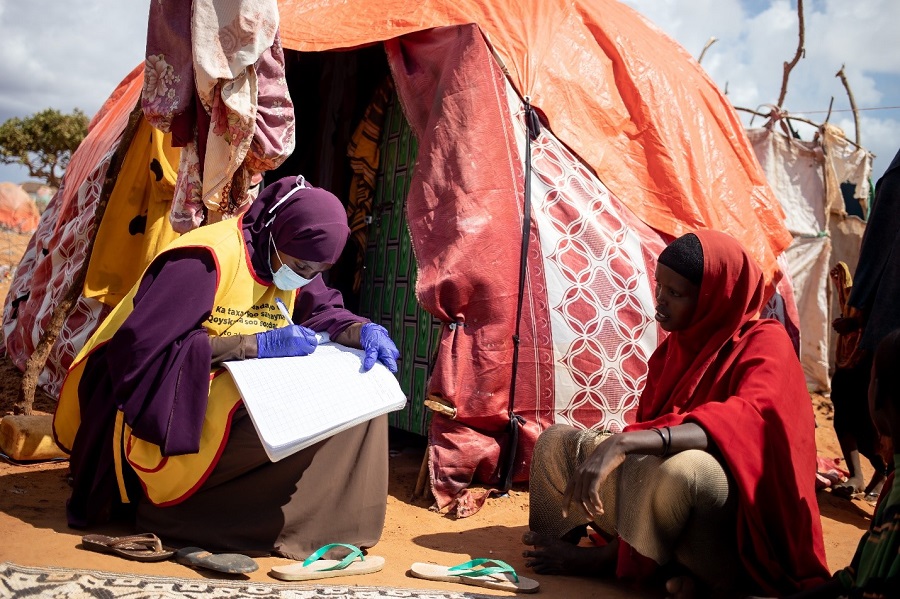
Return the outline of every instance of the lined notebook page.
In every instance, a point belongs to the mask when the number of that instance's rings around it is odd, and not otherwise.
[[[232,376],[267,453],[273,462],[348,428],[382,414],[404,408],[406,399],[395,376],[379,362],[368,372],[362,372],[363,351],[331,343],[320,345],[308,356],[258,359],[229,362],[224,364]]]

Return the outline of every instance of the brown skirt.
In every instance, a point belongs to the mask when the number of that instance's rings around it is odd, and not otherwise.
[[[137,514],[138,530],[156,533],[168,547],[197,546],[210,551],[232,551],[256,556],[273,554],[302,560],[324,544],[339,542],[369,548],[378,542],[384,525],[388,482],[388,436],[386,415],[366,422],[274,463],[268,459],[245,408],[241,407],[235,413],[226,447],[213,471],[200,489],[185,501],[173,506],[158,507],[145,500],[139,503]]]
[[[619,537],[640,553],[661,565],[674,561],[685,567],[713,589],[727,589],[745,584],[736,540],[736,517],[737,491],[733,481],[719,461],[712,454],[698,450],[688,450],[665,458],[651,455],[628,455],[620,467],[614,470],[598,491],[605,511],[593,524],[608,535]],[[557,538],[578,527],[589,523],[589,518],[579,509],[569,509],[567,518],[562,516],[564,491],[574,472],[610,434],[589,430],[580,430],[564,425],[553,425],[543,432],[536,443],[531,467],[529,528],[534,532]]]

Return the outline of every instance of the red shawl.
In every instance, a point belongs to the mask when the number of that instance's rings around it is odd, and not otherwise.
[[[625,430],[636,430],[694,422],[702,426],[721,455],[738,488],[737,539],[744,567],[766,593],[783,594],[818,585],[829,578],[815,488],[816,452],[812,406],[801,367],[787,333],[777,321],[756,319],[765,297],[762,271],[735,239],[715,231],[697,231],[704,253],[704,272],[695,316],[690,328],[670,334],[650,357],[648,382],[640,401],[636,423]]]

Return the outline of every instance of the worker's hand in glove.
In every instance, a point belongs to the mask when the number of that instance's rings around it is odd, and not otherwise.
[[[395,344],[391,339],[388,332],[383,326],[373,323],[367,323],[362,326],[360,333],[360,345],[365,351],[365,357],[363,363],[363,370],[368,372],[374,365],[376,360],[381,362],[392,372],[397,373],[397,365],[396,361],[400,354]]]
[[[298,356],[304,356],[313,352],[318,345],[314,330],[298,325],[293,324],[288,326],[263,332],[256,333],[257,345],[257,357],[262,358]]]

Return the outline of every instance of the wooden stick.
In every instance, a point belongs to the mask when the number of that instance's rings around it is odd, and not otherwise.
[[[32,415],[34,398],[39,376],[45,365],[50,352],[68,315],[82,293],[85,280],[96,237],[111,194],[115,186],[122,164],[133,139],[142,115],[142,110],[139,101],[137,106],[131,113],[120,142],[110,161],[98,201],[93,222],[88,233],[88,245],[82,267],[73,279],[60,301],[54,309],[47,326],[33,352],[26,362],[19,397],[14,407],[14,414]]]
[[[706,53],[710,46],[714,44],[717,40],[716,36],[711,36],[704,46],[698,58],[698,64],[702,64],[702,61]],[[725,88],[727,89],[727,83]],[[726,92],[727,95],[727,90]]]
[[[790,113],[783,113],[781,118],[803,122],[812,125],[818,129],[821,125],[809,119],[789,114]],[[753,114],[759,116],[772,119],[774,115],[772,112],[766,113],[751,109],[734,106],[735,109]]]
[[[847,93],[854,118],[855,130],[855,142],[858,147],[860,147],[860,141],[861,137],[860,128],[859,116],[854,97],[844,70],[845,65],[842,65],[841,69],[837,72],[835,76],[840,78],[843,85]]]
[[[793,59],[789,62],[785,62],[783,76],[781,91],[776,105],[780,111],[784,102],[787,90],[788,79],[791,71],[798,62],[804,53],[805,30],[803,4],[803,0],[798,0],[799,30],[799,40],[797,50]]]
[[[834,97],[832,96],[830,100],[828,109],[824,123],[828,123],[829,122],[833,107]]]
[[[802,122],[818,128],[822,128],[822,125],[812,120],[787,113],[782,113],[780,117],[786,119]],[[751,113],[751,114],[771,119],[775,116],[772,112],[765,113],[760,111],[743,107],[734,106],[735,110]],[[845,137],[843,138],[849,143],[861,149],[865,149],[859,144]]]

